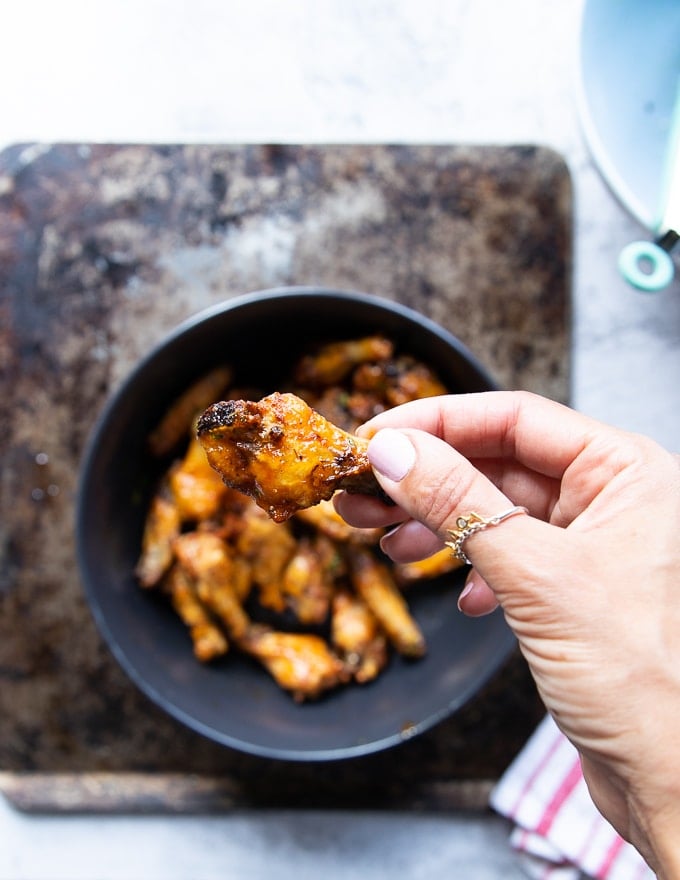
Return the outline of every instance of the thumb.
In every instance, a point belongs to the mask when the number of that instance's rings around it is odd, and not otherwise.
[[[377,478],[384,490],[401,509],[444,541],[455,543],[455,537],[467,521],[474,531],[459,544],[466,556],[503,605],[513,600],[534,601],[540,588],[540,573],[553,570],[564,531],[512,509],[527,499],[508,497],[449,444],[432,434],[418,430],[386,428],[377,432],[368,445],[368,456]],[[414,530],[396,528],[382,543],[387,554],[400,551],[399,543],[413,540]],[[514,511],[495,525],[482,523]],[[473,513],[482,520],[474,526]]]

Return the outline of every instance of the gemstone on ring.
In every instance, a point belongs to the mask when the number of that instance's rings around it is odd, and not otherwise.
[[[466,564],[472,564],[462,548],[465,540],[475,533],[491,526],[495,526],[507,519],[518,514],[528,514],[527,508],[520,506],[515,506],[502,513],[491,517],[485,518],[473,511],[464,516],[460,515],[455,519],[456,528],[447,531],[452,540],[444,543],[451,549],[455,557]]]

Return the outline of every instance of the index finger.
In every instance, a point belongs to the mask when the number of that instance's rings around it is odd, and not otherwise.
[[[559,478],[589,442],[598,423],[566,406],[529,392],[519,391],[508,392],[500,391],[445,396],[415,400],[381,413],[363,425],[358,432],[365,437],[371,437],[383,428],[415,428],[440,437],[469,459],[512,458],[528,468],[549,477]]]

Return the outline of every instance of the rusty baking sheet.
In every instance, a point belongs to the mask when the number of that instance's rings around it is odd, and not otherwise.
[[[127,679],[101,640],[84,600],[75,563],[73,517],[79,463],[84,444],[104,400],[145,352],[178,322],[202,308],[240,294],[270,287],[307,284],[361,290],[415,307],[459,336],[505,387],[529,389],[566,402],[569,398],[572,189],[566,165],[554,151],[532,146],[279,145],[187,146],[28,144],[8,148],[0,156],[0,466],[0,789],[21,809],[196,810],[290,806],[450,809],[462,805],[484,806],[490,789],[544,714],[523,660],[516,654],[473,701],[438,727],[390,751],[326,766],[270,761],[234,752],[184,728],[150,703]]]

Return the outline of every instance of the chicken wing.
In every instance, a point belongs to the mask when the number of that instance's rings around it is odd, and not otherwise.
[[[323,500],[318,505],[300,510],[296,513],[295,518],[337,542],[343,543],[377,544],[385,532],[384,528],[359,528],[349,525],[337,512],[331,500]]]
[[[392,356],[394,349],[393,342],[382,336],[376,335],[358,339],[329,343],[321,347],[316,353],[304,356],[297,366],[294,377],[299,384],[313,387],[333,385],[343,379],[358,365],[366,362],[385,359]]]
[[[234,573],[233,561],[226,545],[219,537],[207,531],[197,531],[181,534],[174,543],[174,551],[180,564],[195,582],[198,597],[224,624],[228,636],[237,641],[250,626],[250,621],[240,602],[233,583]]]
[[[322,692],[347,682],[350,676],[345,664],[333,653],[322,637],[311,634],[298,634],[276,631],[262,625],[252,625],[239,641],[241,649],[259,660],[283,689],[290,691],[297,702],[318,697]]]
[[[346,589],[338,589],[333,598],[331,624],[331,640],[333,645],[351,669],[354,679],[361,684],[375,679],[387,663],[388,657],[387,640],[375,616],[361,597]]]
[[[165,483],[152,499],[146,517],[143,530],[141,552],[135,568],[135,573],[141,586],[148,588],[156,586],[173,562],[173,543],[179,533],[181,524],[180,514],[167,485]]]
[[[212,619],[210,614],[197,595],[193,582],[186,571],[179,565],[174,565],[168,574],[164,586],[165,591],[169,594],[173,607],[181,619],[189,629],[195,656],[202,662],[207,662],[226,653],[228,649],[228,643],[224,635]]]
[[[435,578],[453,571],[463,566],[463,562],[453,555],[450,548],[446,547],[426,558],[408,563],[401,563],[394,566],[395,577],[400,584],[405,585],[417,581]]]
[[[403,355],[393,359],[375,363],[365,363],[358,367],[353,377],[355,394],[378,394],[387,408],[399,405],[412,400],[446,394],[447,388],[428,366],[408,355]]]
[[[171,469],[169,476],[169,484],[181,517],[183,521],[200,521],[208,519],[216,515],[226,494],[229,490],[220,477],[210,465],[203,448],[195,437],[190,440],[184,459]]]
[[[410,612],[407,604],[395,582],[388,567],[378,559],[370,550],[357,546],[350,557],[351,578],[356,591],[372,611],[387,634],[390,641],[399,653],[408,657],[422,657],[427,649],[424,636]]]
[[[171,452],[187,435],[196,416],[213,402],[221,397],[231,380],[232,372],[230,367],[222,366],[212,370],[200,378],[175,400],[165,413],[159,423],[149,436],[148,440],[149,448],[154,455],[161,456]]]
[[[334,586],[331,568],[326,566],[324,556],[316,542],[304,535],[298,540],[296,551],[283,572],[281,583],[281,590],[287,605],[301,624],[320,625],[328,618]]]
[[[351,435],[329,422],[294,394],[276,392],[258,401],[222,401],[209,407],[198,420],[197,434],[211,464],[221,475],[226,484],[250,496],[276,522],[284,522],[297,511],[329,499],[337,489],[380,495],[381,491],[373,473],[366,452],[368,441]]]
[[[276,612],[282,612],[287,605],[282,592],[282,580],[285,569],[296,551],[296,541],[287,523],[276,524],[248,498],[247,503],[241,514],[238,530],[232,537],[236,557],[245,561],[249,566],[253,583],[257,585],[260,604],[264,607]]]

